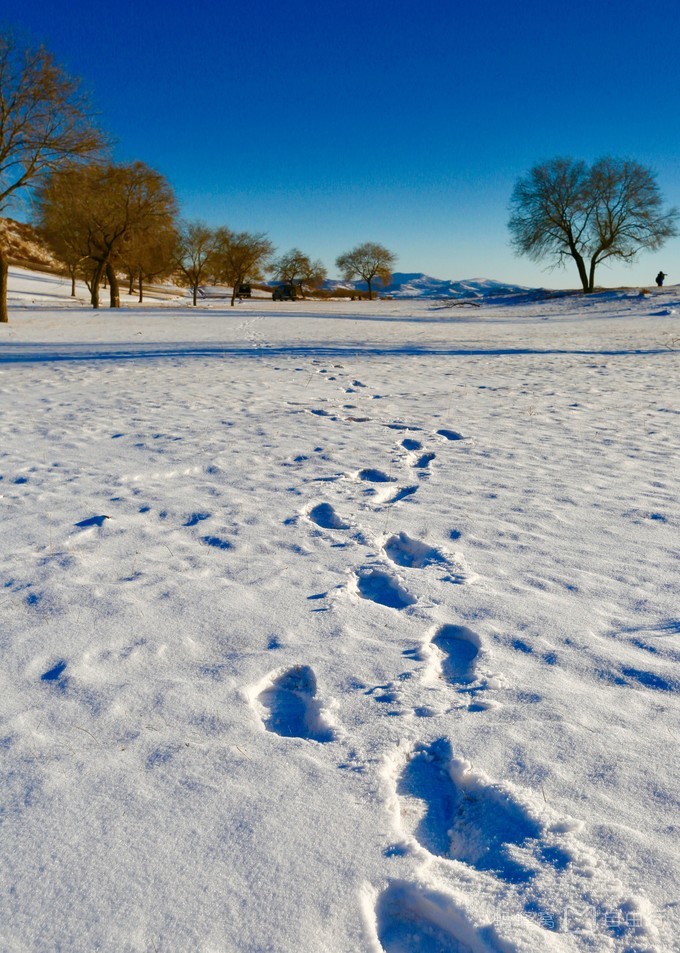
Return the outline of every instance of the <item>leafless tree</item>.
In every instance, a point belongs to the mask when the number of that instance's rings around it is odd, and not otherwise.
[[[100,153],[105,141],[94,123],[88,102],[79,89],[79,81],[69,76],[43,47],[35,49],[26,48],[9,32],[0,35],[0,214],[13,202],[32,190],[48,174],[76,160],[88,159]],[[8,322],[7,297],[8,257],[0,227],[0,322]]]
[[[298,248],[294,248],[271,263],[270,270],[276,280],[297,287],[303,298],[305,286],[309,288],[319,287],[328,275],[321,261],[312,259]]]
[[[380,244],[369,242],[358,246],[336,258],[336,265],[346,281],[360,277],[367,282],[368,288],[369,300],[372,300],[372,284],[376,276],[385,287],[391,280],[393,267],[396,261],[396,255]]]
[[[535,166],[528,174],[517,181],[511,198],[509,227],[516,252],[537,261],[548,260],[554,266],[563,266],[569,258],[574,259],[584,293],[594,291],[596,267],[611,258],[631,263],[642,249],[656,250],[677,233],[678,212],[673,208],[665,210],[655,176],[651,170],[632,160],[603,157],[590,167],[581,161],[558,157]]]
[[[275,248],[265,234],[243,232],[235,233],[225,228],[216,229],[216,245],[213,266],[213,272],[218,281],[224,282],[232,287],[231,306],[234,306],[240,285],[248,281],[257,281],[263,278],[267,263]]]
[[[192,290],[193,304],[197,306],[197,299],[200,286],[209,278],[214,266],[215,254],[217,250],[217,243],[215,231],[201,222],[196,221],[182,223],[179,229],[174,254],[174,259],[181,275],[181,281]]]
[[[176,216],[176,201],[170,185],[161,174],[140,162],[127,164],[93,163],[83,166],[73,165],[52,174],[36,192],[36,209],[39,228],[52,235],[68,219],[71,236],[76,237],[84,256],[92,263],[91,299],[93,308],[99,308],[99,287],[104,272],[108,280],[111,307],[120,307],[120,296],[117,269],[122,265],[122,255],[127,242],[140,242],[169,227]]]

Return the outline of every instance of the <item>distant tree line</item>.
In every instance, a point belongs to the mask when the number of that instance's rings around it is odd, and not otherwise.
[[[267,235],[180,221],[174,191],[163,175],[141,162],[117,163],[111,161],[108,141],[97,126],[78,81],[67,74],[44,48],[24,48],[12,34],[0,34],[0,216],[16,198],[31,197],[37,226],[70,275],[73,295],[78,277],[87,283],[93,308],[99,307],[102,283],[108,284],[111,307],[120,307],[120,276],[125,276],[129,293],[143,298],[145,284],[170,277],[189,288],[195,305],[202,285],[210,281],[232,286],[232,306],[241,285],[262,280],[269,273],[301,294],[324,284],[326,268],[296,247],[278,257]],[[516,252],[557,265],[574,259],[584,293],[594,291],[596,267],[608,260],[632,261],[642,249],[657,249],[677,232],[678,212],[664,209],[654,172],[634,161],[606,157],[589,166],[578,160],[558,158],[537,165],[517,181],[511,199],[510,231]],[[368,241],[340,255],[335,262],[345,281],[364,280],[372,299],[375,281],[388,285],[396,256],[382,245]],[[8,252],[0,217],[0,322],[7,322]]]
[[[111,161],[108,141],[96,125],[88,101],[80,91],[79,81],[69,76],[44,48],[24,48],[13,34],[0,34],[0,217],[11,202],[30,195],[36,227],[71,277],[71,293],[75,296],[77,278],[86,281],[93,308],[99,308],[102,285],[108,286],[110,307],[120,307],[120,276],[125,276],[129,295],[136,293],[141,302],[147,283],[170,278],[189,288],[195,305],[203,283],[223,283],[232,287],[231,305],[244,283],[263,281],[267,275],[294,287],[300,296],[322,285],[328,275],[322,263],[296,248],[275,258],[275,248],[265,234],[239,231],[179,220],[177,202],[171,185],[160,173],[141,162],[117,163]],[[382,246],[368,243],[340,256],[337,263],[345,278],[364,277],[371,297],[375,276],[388,283],[395,256]],[[7,278],[9,261],[3,226],[0,218],[0,322],[7,322]]]

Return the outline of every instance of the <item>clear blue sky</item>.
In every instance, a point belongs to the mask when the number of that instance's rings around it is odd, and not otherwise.
[[[268,0],[199,0],[194,4],[175,0],[68,0],[9,0],[0,20],[48,47],[68,70],[84,79],[106,130],[117,140],[117,159],[139,159],[162,171],[174,185],[185,216],[238,229],[266,231],[281,252],[295,245],[324,261],[334,276],[334,257],[360,241],[380,241],[398,253],[398,271],[422,271],[441,278],[489,277],[532,285],[577,286],[576,270],[550,272],[511,253],[506,225],[508,199],[516,178],[539,160],[561,154],[591,160],[605,153],[634,158],[655,168],[664,197],[680,207],[680,3],[576,0],[564,5],[547,0],[423,0],[407,3],[402,0]],[[602,269],[600,283],[649,283],[661,267],[671,281],[680,281],[680,239],[629,268]]]

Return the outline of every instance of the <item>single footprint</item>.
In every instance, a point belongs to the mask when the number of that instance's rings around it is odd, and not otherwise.
[[[380,470],[371,468],[365,468],[358,472],[358,478],[363,481],[377,483],[396,482],[396,478],[389,475]]]
[[[411,496],[417,492],[419,486],[412,485],[398,489],[392,497],[384,501],[385,503],[390,505],[398,502]]]
[[[429,468],[431,461],[435,459],[436,455],[434,452],[426,452],[417,459],[413,465],[414,468],[421,469],[425,469]]]
[[[435,646],[443,656],[441,663],[441,671],[443,676],[450,684],[456,686],[467,685],[476,680],[476,663],[481,647],[481,641],[478,635],[467,627],[449,624],[441,626],[431,641],[431,645]]]
[[[310,509],[307,513],[307,517],[318,526],[325,529],[335,529],[340,530],[349,528],[349,524],[345,523],[337,514],[331,504],[327,503],[321,503]]]
[[[398,534],[390,536],[384,544],[384,550],[387,556],[397,565],[410,568],[424,568],[433,564],[445,565],[449,563],[444,555],[435,548],[410,537],[404,531]]]
[[[415,598],[404,588],[386,571],[372,568],[360,569],[355,577],[355,583],[359,595],[363,598],[388,607],[400,610],[416,602]]]
[[[453,757],[450,744],[447,739],[441,738],[428,747],[421,745],[414,749],[397,783],[397,792],[407,810],[401,812],[406,818],[407,826],[413,825],[411,832],[417,841],[432,854],[443,857],[450,857],[450,830],[458,802],[458,796],[447,768]]]
[[[457,441],[465,438],[459,433],[455,431],[444,429],[436,430],[436,434],[440,436],[449,441]]]
[[[441,737],[428,746],[422,745],[416,747],[397,784],[397,793],[403,800],[408,809],[402,813],[412,827],[411,833],[420,844],[432,854],[461,861],[481,871],[491,872],[507,882],[520,883],[528,881],[534,874],[512,855],[510,847],[520,847],[542,834],[542,825],[524,806],[518,803],[507,789],[473,770],[468,761],[453,758],[449,740]]]
[[[334,740],[335,734],[331,720],[316,697],[317,689],[316,678],[312,669],[306,665],[298,665],[275,676],[270,676],[269,682],[256,696],[265,713],[264,724],[268,730],[284,737],[295,737],[324,743]]]
[[[401,446],[407,451],[414,452],[422,449],[422,444],[417,440],[410,438],[406,438],[401,442]]]
[[[486,944],[452,897],[426,886],[402,881],[392,881],[379,897],[375,909],[376,927],[380,944],[385,953],[497,953],[506,947]]]

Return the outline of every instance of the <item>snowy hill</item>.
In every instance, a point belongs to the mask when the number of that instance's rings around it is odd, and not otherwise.
[[[378,287],[379,293],[402,298],[440,297],[459,298],[484,298],[492,296],[512,294],[532,290],[522,286],[509,284],[485,278],[475,278],[456,281],[431,277],[423,273],[407,273],[395,272],[392,277],[392,282],[384,288]],[[329,280],[323,286],[330,290],[341,289],[355,289],[361,291],[367,290],[367,282],[345,282]]]
[[[0,217],[0,234],[6,246],[9,257],[15,262],[19,262],[34,267],[58,268],[60,264],[34,227],[29,224],[20,222],[13,219]]]

